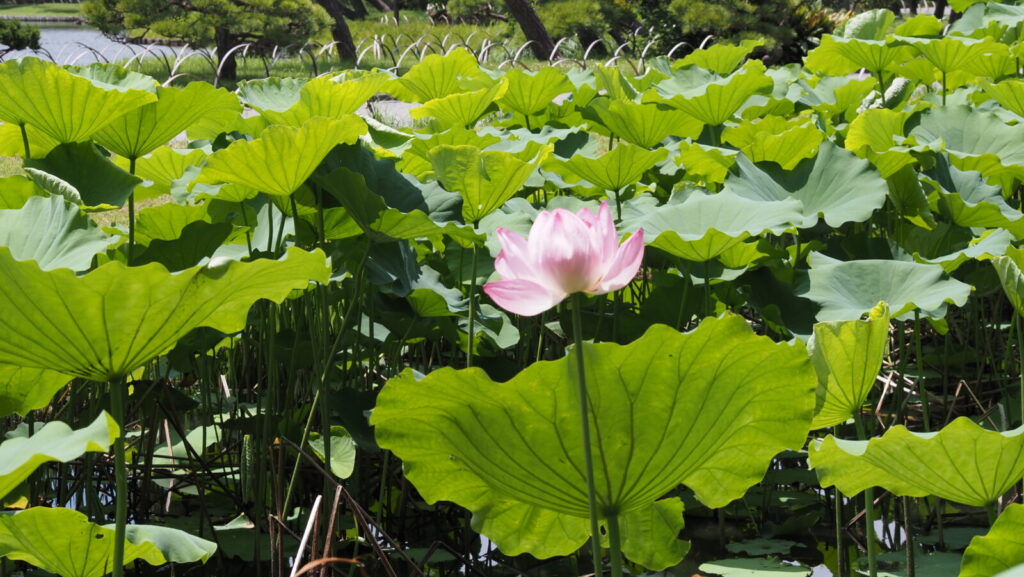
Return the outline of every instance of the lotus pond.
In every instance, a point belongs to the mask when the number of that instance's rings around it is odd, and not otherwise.
[[[757,44],[710,46],[676,61],[655,59],[632,71],[612,66],[489,70],[462,49],[426,57],[400,77],[381,70],[353,70],[328,78],[253,80],[232,93],[200,82],[170,87],[109,64],[64,68],[30,58],[0,64],[0,155],[20,158],[19,173],[0,179],[0,468],[0,575],[438,575],[870,575],[990,577],[1024,575],[1023,433],[1024,279],[1024,81],[1020,80],[1024,7],[976,2],[950,29],[928,15],[896,23],[888,11],[865,12],[809,54],[803,66],[768,68],[749,56]],[[413,127],[389,125],[367,114],[383,96],[412,104]]]

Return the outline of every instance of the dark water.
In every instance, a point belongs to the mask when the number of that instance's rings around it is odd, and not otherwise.
[[[96,29],[72,24],[42,23],[38,25],[41,35],[41,51],[24,50],[8,53],[4,59],[8,60],[24,56],[35,56],[61,64],[87,64],[99,62],[126,60],[145,51],[146,46],[118,42],[106,37]],[[174,55],[173,49],[166,47],[153,47],[150,52],[161,52]]]

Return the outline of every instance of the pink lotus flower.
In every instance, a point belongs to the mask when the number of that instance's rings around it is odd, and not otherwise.
[[[486,283],[483,289],[498,306],[510,312],[526,316],[537,315],[555,306],[573,293],[606,294],[626,286],[636,275],[641,264],[644,246],[642,228],[621,245],[607,203],[602,203],[597,215],[586,208],[574,213],[564,209],[540,212],[531,228],[528,240],[516,233],[499,227],[496,232],[503,247],[495,261],[495,268],[502,280]]]

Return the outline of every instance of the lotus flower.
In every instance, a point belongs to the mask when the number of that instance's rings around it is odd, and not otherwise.
[[[515,232],[498,227],[497,232],[502,248],[495,261],[495,268],[502,280],[486,283],[483,289],[497,305],[510,312],[526,316],[537,315],[555,306],[573,293],[606,294],[626,286],[638,272],[643,256],[643,231],[639,230],[621,245],[607,203],[602,203],[597,215],[586,208],[576,213],[563,209],[541,212],[532,226],[527,240]]]

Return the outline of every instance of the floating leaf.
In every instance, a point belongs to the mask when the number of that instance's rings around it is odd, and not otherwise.
[[[32,125],[60,143],[66,143],[83,141],[116,118],[156,99],[156,95],[149,91],[104,89],[87,79],[73,74],[56,65],[34,58],[22,58],[0,64],[0,120],[17,125]]]
[[[602,516],[617,510],[625,526],[652,528],[646,533],[670,538],[668,530],[651,526],[654,502],[683,482],[708,506],[719,507],[740,496],[763,476],[766,466],[780,449],[802,445],[811,416],[815,379],[803,347],[771,343],[768,339],[754,336],[741,316],[705,320],[694,332],[683,334],[657,324],[631,345],[584,344],[594,429],[593,443],[598,505]],[[493,383],[480,369],[441,369],[419,380],[410,370],[391,380],[382,391],[372,417],[379,443],[404,460],[406,474],[428,502],[451,500],[474,511],[474,524],[509,555],[528,551],[540,557],[571,553],[586,540],[589,513],[574,375],[575,350],[565,359],[533,364],[504,384]],[[674,548],[675,534],[666,543],[650,543],[649,547]],[[661,515],[678,510],[679,504],[667,503]],[[731,402],[741,393],[746,403]],[[659,566],[670,559],[659,556]]]
[[[22,208],[15,210],[0,210],[0,246],[6,246],[15,259],[33,261],[42,269],[68,268],[75,271],[83,271],[89,269],[96,254],[104,251],[114,240],[103,233],[96,224],[81,212],[78,206],[67,202],[60,196],[43,197],[37,196],[28,199]]]
[[[882,436],[866,441],[839,440],[830,435],[809,451],[810,464],[817,471],[822,487],[836,486],[844,495],[853,496],[870,487],[881,487],[899,496],[921,497],[931,495],[970,506],[985,506],[993,502],[1024,477],[1024,461],[1019,458],[1024,450],[1024,427],[1001,433],[984,429],[967,418],[961,416],[937,433],[914,433],[899,425],[890,428]]]
[[[117,261],[105,264],[81,277],[66,269],[43,272],[34,263],[15,261],[7,248],[0,247],[0,356],[0,363],[47,369],[102,382],[122,377],[173,347],[190,330],[203,325],[229,334],[243,329],[249,307],[260,298],[281,302],[293,290],[306,288],[310,281],[326,282],[329,272],[323,253],[290,249],[282,261],[259,260],[248,263],[230,261],[209,267],[196,267],[174,274],[157,264],[129,268]]]
[[[999,516],[986,535],[973,538],[964,554],[959,577],[988,577],[1024,564],[1024,505],[1010,504]]]
[[[809,577],[814,571],[810,568],[787,564],[778,559],[764,558],[739,558],[707,562],[700,565],[699,570],[724,577],[792,577],[798,575]]]
[[[234,94],[201,82],[193,82],[183,88],[161,87],[156,90],[157,101],[142,106],[120,116],[95,133],[93,140],[115,153],[128,159],[137,159],[154,151],[200,120],[212,124],[219,122],[225,123],[239,113],[241,108],[237,98]]]
[[[87,427],[76,430],[61,422],[55,421],[46,424],[32,436],[10,438],[0,444],[0,498],[6,495],[24,481],[40,466],[49,462],[67,462],[75,459],[87,452],[106,452],[110,446],[120,435],[120,426],[108,413],[103,412]],[[4,540],[0,537],[0,549]]]
[[[817,224],[820,214],[829,226],[837,227],[846,222],[862,222],[870,218],[872,212],[884,205],[888,188],[885,182],[872,168],[868,162],[857,158],[851,153],[837,147],[829,142],[822,142],[816,158],[803,160],[791,171],[785,171],[774,165],[755,165],[743,156],[738,157],[734,171],[725,181],[723,190],[751,199],[771,202],[794,198],[802,203],[803,221],[796,223],[799,228],[808,228]]]
[[[0,557],[26,562],[43,570],[65,577],[102,577],[110,572],[113,557],[115,529],[90,523],[84,514],[69,509],[59,508],[34,507],[11,516],[0,516]],[[205,562],[216,550],[216,544],[178,530],[152,526],[128,525],[123,559],[127,564],[139,559],[153,566],[160,566],[169,563]],[[59,554],[54,553],[54,544],[59,544]]]
[[[239,141],[210,155],[196,182],[214,184],[227,182],[240,184],[273,195],[290,195],[302,185],[329,152],[338,144],[353,144],[366,130],[366,125],[358,117],[350,116],[340,120],[314,119],[299,127],[273,126],[263,131],[258,139],[251,141]]]
[[[869,312],[867,320],[840,321],[814,324],[813,338],[809,344],[811,358],[817,372],[819,382],[815,415],[812,425],[813,430],[843,423],[858,413],[872,390],[888,346],[889,326],[889,310],[883,302]]]
[[[810,288],[803,296],[821,305],[816,319],[823,321],[858,319],[880,302],[888,303],[894,319],[904,319],[911,317],[914,310],[919,308],[921,316],[936,319],[944,318],[948,303],[963,307],[973,287],[955,279],[947,278],[942,266],[903,261],[869,259],[844,262],[837,261],[813,252],[808,258],[811,268],[809,272]]]

